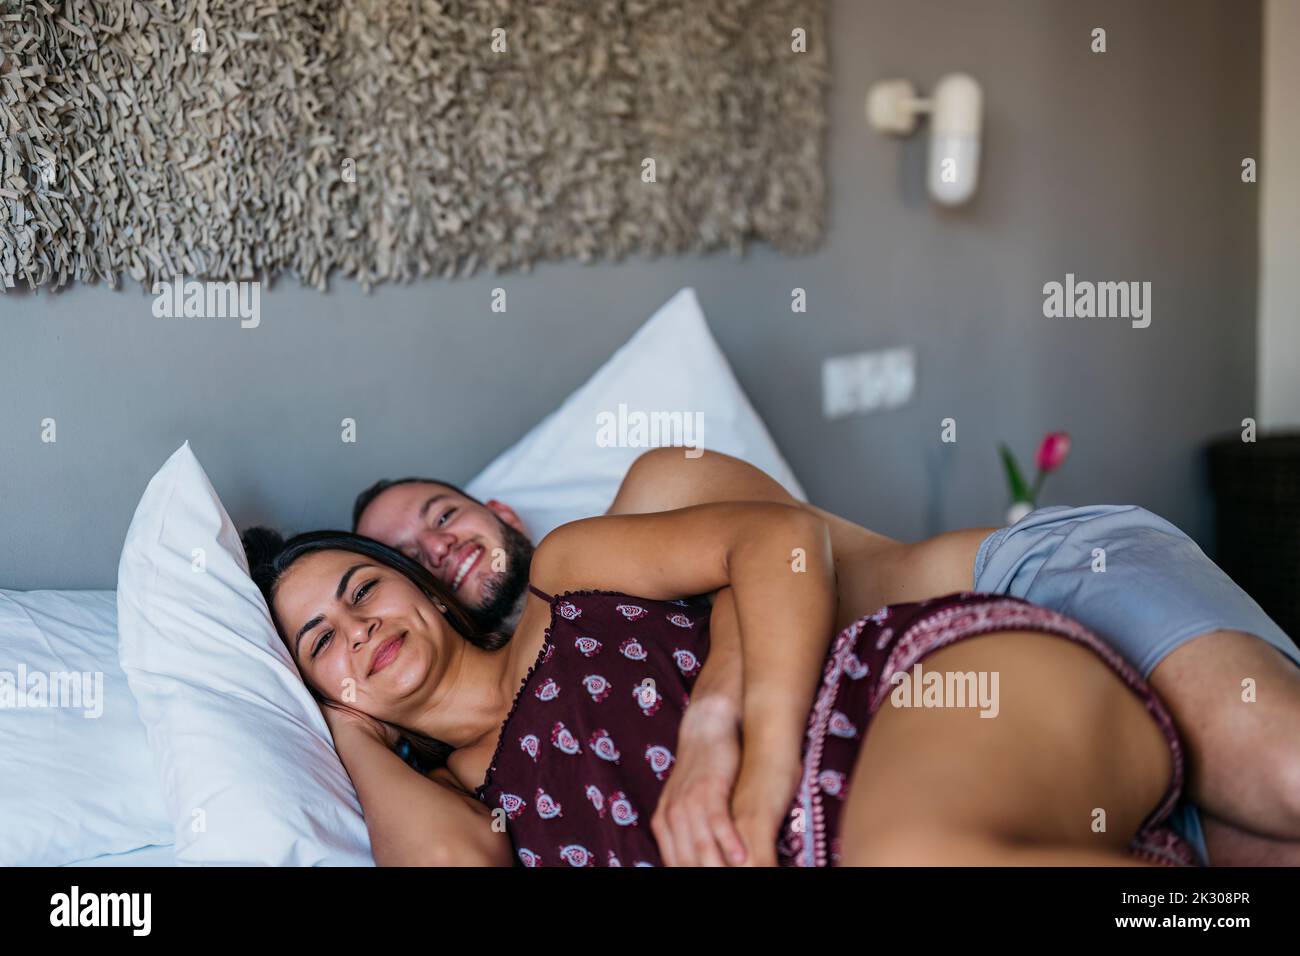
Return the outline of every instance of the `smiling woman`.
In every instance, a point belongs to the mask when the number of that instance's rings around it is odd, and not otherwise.
[[[460,604],[449,597],[444,586],[420,564],[370,539],[345,532],[316,532],[298,536],[287,543],[274,530],[258,526],[244,532],[243,541],[254,581],[267,597],[272,616],[312,694],[320,701],[333,700],[355,706],[381,721],[409,727],[411,715],[390,711],[389,703],[436,665],[444,668],[453,656],[445,647],[454,638],[484,652],[496,651],[510,640],[509,632],[482,630]],[[391,598],[423,595],[437,610],[438,620],[420,618],[418,625],[432,640],[420,645],[406,641],[411,629],[386,628],[380,639],[358,662],[356,655],[336,652],[354,634],[361,610],[383,600],[375,592],[381,582],[393,584]],[[274,599],[281,582],[300,558],[307,573],[330,575],[337,582],[329,606],[306,609],[291,605],[287,610]],[[444,765],[453,748],[440,740],[408,730],[401,731],[421,765],[431,768]],[[389,687],[377,693],[369,681],[382,671]],[[445,652],[432,653],[435,645]]]

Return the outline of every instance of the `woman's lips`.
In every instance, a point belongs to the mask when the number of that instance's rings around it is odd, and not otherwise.
[[[380,646],[373,657],[370,669],[367,676],[371,676],[381,670],[397,657],[404,642],[406,632],[390,639]]]

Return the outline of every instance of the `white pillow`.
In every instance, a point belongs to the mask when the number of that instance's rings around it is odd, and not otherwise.
[[[797,498],[807,500],[803,490],[743,391],[709,330],[693,289],[685,287],[662,307],[584,385],[512,447],[503,453],[467,485],[466,491],[478,499],[499,498],[518,512],[536,541],[562,523],[606,512],[628,468],[648,445],[600,446],[597,437],[604,425],[604,436],[636,439],[634,413],[686,413],[678,436],[661,434],[652,445],[696,444],[746,460],[772,476]],[[698,420],[703,423],[701,433],[685,426]],[[618,435],[620,419],[628,426]]]
[[[171,842],[172,829],[162,801],[160,783],[135,702],[117,660],[116,610],[112,591],[0,591],[0,768],[0,865],[61,865],[88,857],[124,852],[146,844]],[[55,692],[36,695],[42,684]]]
[[[251,579],[238,533],[186,442],[150,481],[129,528],[120,563],[117,596],[120,659],[161,772],[164,799],[173,831],[178,864],[281,865],[374,865],[360,804],[335,751],[324,718],[274,628],[265,601]]]

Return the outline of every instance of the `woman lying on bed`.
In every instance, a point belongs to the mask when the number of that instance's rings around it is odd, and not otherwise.
[[[826,522],[806,509],[771,503],[724,502],[656,514],[605,516],[564,525],[542,541],[531,566],[529,601],[512,635],[474,633],[466,615],[423,567],[376,542],[341,532],[317,532],[280,543],[265,531],[245,535],[250,564],[299,670],[323,703],[336,745],[362,802],[377,863],[398,864],[658,865],[684,858],[712,860],[717,845],[732,864],[1105,864],[1129,862],[1139,846],[1147,856],[1188,859],[1185,846],[1161,825],[1182,788],[1182,757],[1169,717],[1132,669],[1072,620],[1019,601],[968,594],[881,610],[835,635],[834,569]],[[693,834],[699,848],[676,847],[682,833],[654,818],[692,686],[709,649],[709,630],[738,637],[744,746],[730,807],[739,845],[724,825]],[[422,742],[442,763],[425,777],[392,752],[401,733]],[[714,592],[712,609],[680,599]]]

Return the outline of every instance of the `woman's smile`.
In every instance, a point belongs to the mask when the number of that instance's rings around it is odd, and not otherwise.
[[[372,676],[380,671],[397,658],[404,644],[407,631],[383,642],[377,649],[373,655],[367,677]]]

